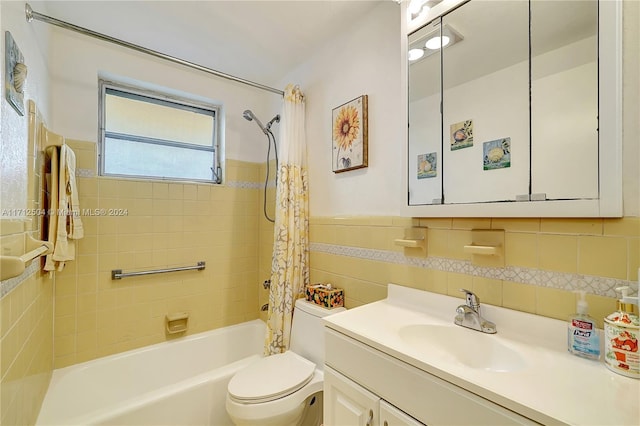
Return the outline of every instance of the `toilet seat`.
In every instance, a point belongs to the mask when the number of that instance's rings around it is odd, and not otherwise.
[[[228,386],[228,394],[235,401],[247,404],[269,402],[289,395],[299,390],[312,380],[315,369],[315,364],[291,351],[280,354],[272,355],[261,359],[234,375]]]

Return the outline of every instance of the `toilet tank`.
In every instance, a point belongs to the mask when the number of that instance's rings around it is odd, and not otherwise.
[[[324,363],[324,327],[322,319],[326,316],[346,310],[343,307],[330,309],[323,308],[315,304],[299,298],[295,303],[295,307],[293,315],[292,328],[290,342],[290,350],[307,359],[315,363],[317,368],[323,369]]]

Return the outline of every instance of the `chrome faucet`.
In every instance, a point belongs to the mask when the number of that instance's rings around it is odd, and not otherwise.
[[[497,332],[495,324],[482,318],[480,311],[480,301],[479,297],[469,290],[463,289],[459,289],[466,294],[466,304],[458,306],[456,310],[456,316],[454,320],[455,324],[485,333],[493,334]]]

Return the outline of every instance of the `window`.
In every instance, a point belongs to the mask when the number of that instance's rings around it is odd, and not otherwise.
[[[193,180],[220,183],[220,172],[217,133],[218,107],[197,105],[187,100],[172,98],[164,95],[101,82],[100,175],[179,180]]]

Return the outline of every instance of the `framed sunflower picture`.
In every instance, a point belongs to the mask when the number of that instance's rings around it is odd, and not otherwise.
[[[368,99],[367,95],[363,95],[333,109],[332,114],[332,158],[333,172],[338,173],[356,169],[363,168],[368,166],[368,118],[367,103]]]

